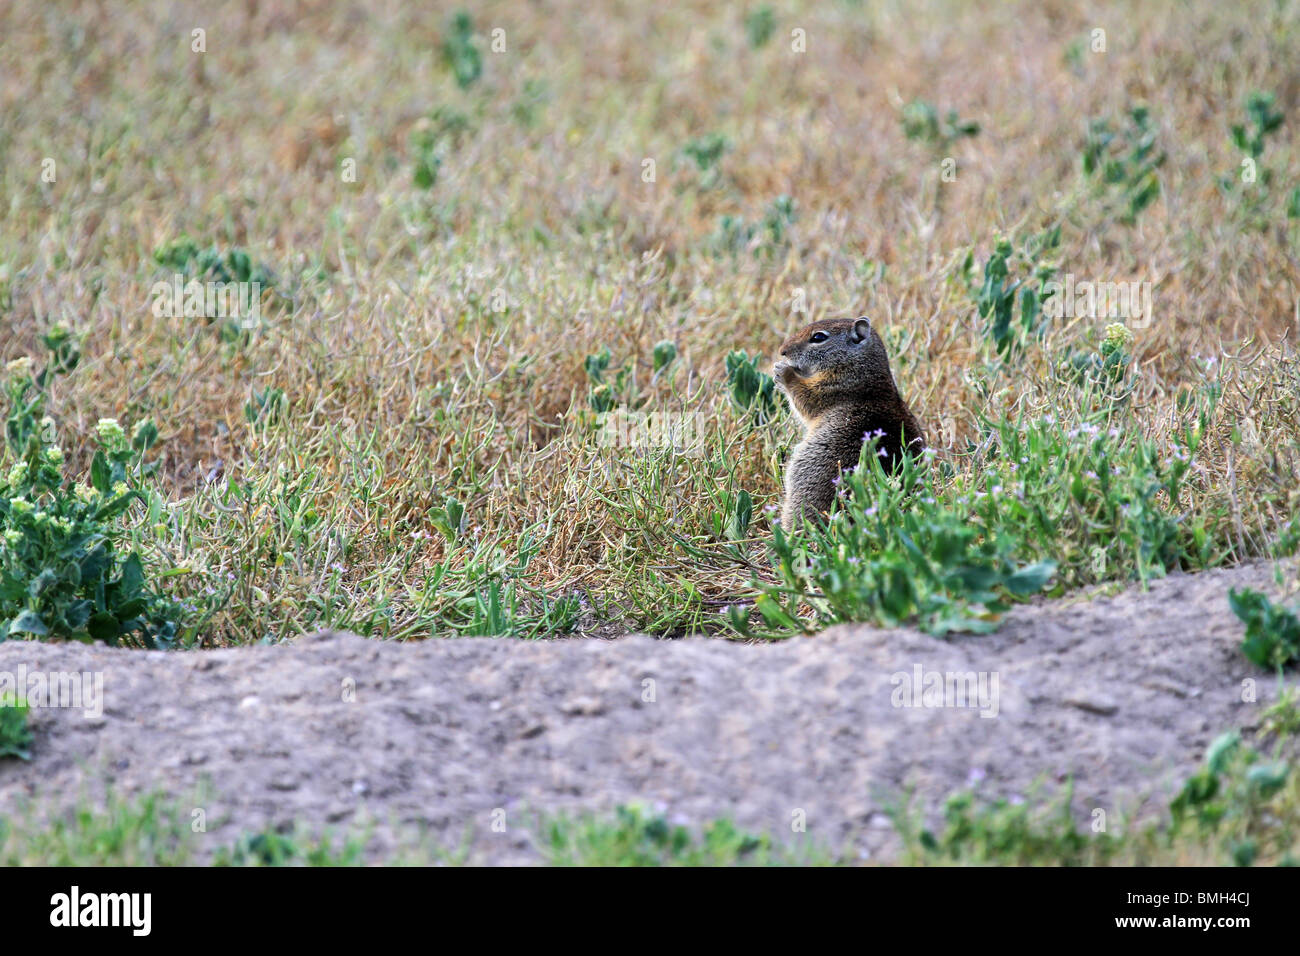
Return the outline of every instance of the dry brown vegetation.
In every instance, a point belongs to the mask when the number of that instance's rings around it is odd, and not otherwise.
[[[82,337],[85,361],[55,392],[56,416],[74,461],[83,465],[96,419],[154,417],[161,432],[160,513],[135,515],[137,540],[199,611],[203,641],[247,641],[328,623],[402,637],[456,631],[554,632],[572,625],[573,608],[540,609],[566,595],[584,600],[581,626],[715,627],[717,607],[749,594],[792,422],[753,427],[729,399],[723,359],[734,349],[766,355],[792,326],[832,315],[869,314],[886,332],[899,382],[944,456],[960,471],[983,419],[1082,407],[1056,370],[1066,353],[1096,349],[1108,320],[1063,319],[1012,368],[998,371],[964,264],[980,269],[1000,234],[1022,240],[1060,226],[1056,268],[1084,280],[1153,282],[1154,322],[1135,331],[1130,426],[1166,442],[1182,394],[1219,378],[1224,392],[1192,478],[1195,507],[1216,516],[1220,561],[1263,553],[1300,502],[1300,377],[1293,345],[1300,323],[1300,221],[1286,210],[1300,167],[1294,148],[1300,91],[1300,4],[1286,3],[772,3],[773,34],[759,46],[747,26],[762,4],[479,3],[471,11],[483,75],[462,90],[442,57],[456,5],[250,1],[244,4],[7,4],[0,8],[0,324],[0,360],[40,354],[39,335],[61,322]],[[171,273],[153,255],[186,235],[202,246],[242,249],[277,276],[259,328],[224,335],[222,322],[155,317],[151,286]],[[600,448],[585,358],[606,349],[628,375],[618,399],[647,410],[700,416],[706,447],[699,457]],[[1159,197],[1127,224],[1109,189],[1081,169],[1090,118],[1122,123],[1134,105],[1148,103],[1160,152]],[[1272,92],[1285,119],[1257,160],[1272,182],[1239,183],[1242,155],[1229,134],[1253,91]],[[980,124],[977,136],[908,138],[902,114],[916,100]],[[757,505],[748,548],[727,541],[714,521],[744,488]],[[451,498],[465,506],[464,533],[446,535],[433,517]],[[690,158],[715,133],[727,144],[711,169]],[[651,354],[661,340],[676,344],[677,361],[656,375]],[[793,199],[794,221],[763,226],[781,195]],[[723,216],[754,228],[727,248]],[[284,407],[254,414],[267,389],[283,390]],[[518,607],[493,618],[491,589]],[[206,53],[191,52],[193,29],[205,30]],[[420,184],[420,162],[436,166],[436,182]],[[1105,29],[1106,52],[1090,50],[1096,28]],[[792,50],[792,30],[805,31],[806,53]]]

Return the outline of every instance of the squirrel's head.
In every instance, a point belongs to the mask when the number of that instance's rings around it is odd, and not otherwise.
[[[855,319],[832,319],[815,322],[797,331],[783,342],[773,373],[779,388],[787,395],[798,414],[807,421],[829,408],[846,401],[889,400],[897,394],[883,343],[867,317]]]

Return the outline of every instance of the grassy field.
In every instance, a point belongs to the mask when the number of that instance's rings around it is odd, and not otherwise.
[[[917,621],[934,631],[988,626],[1006,600],[1294,551],[1300,498],[1300,156],[1300,3],[829,3],[522,4],[251,2],[244,4],[5,5],[0,12],[0,318],[8,400],[5,617],[14,635],[77,634],[194,646],[280,639],[327,626],[387,637],[645,630],[779,636],[841,620]],[[902,489],[858,475],[857,522],[815,535],[772,534],[782,457],[798,435],[767,374],[776,343],[798,324],[861,313],[882,329],[901,388],[927,429],[934,460]],[[259,316],[165,315],[157,305],[178,282],[260,281]],[[1111,314],[1095,303],[1052,316],[1050,283],[1134,283],[1150,296],[1142,315]],[[56,539],[23,506],[64,495]],[[100,541],[112,548],[90,565],[109,598],[85,596],[86,556]]]

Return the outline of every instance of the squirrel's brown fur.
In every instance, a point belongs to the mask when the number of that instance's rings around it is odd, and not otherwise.
[[[895,386],[884,345],[866,317],[855,319],[833,319],[814,322],[790,336],[782,345],[772,374],[805,427],[804,439],[793,449],[787,465],[781,523],[785,531],[796,530],[805,518],[815,520],[829,510],[834,500],[836,481],[842,470],[856,467],[865,435],[876,432],[888,469],[905,453],[915,453],[925,446],[923,431]]]

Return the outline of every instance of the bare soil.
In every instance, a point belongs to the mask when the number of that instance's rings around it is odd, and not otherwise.
[[[1224,729],[1255,726],[1275,684],[1237,651],[1243,630],[1226,603],[1229,586],[1275,590],[1271,565],[1257,565],[1174,577],[1112,596],[1076,597],[1017,608],[995,635],[940,640],[915,632],[846,625],[780,644],[746,645],[713,638],[525,641],[485,638],[392,643],[327,632],[284,645],[197,652],[142,652],[94,646],[0,643],[0,671],[102,672],[105,703],[101,718],[70,709],[33,709],[34,759],[0,763],[0,815],[29,805],[51,814],[86,798],[160,790],[188,802],[205,786],[209,826],[200,855],[264,825],[343,829],[370,820],[374,860],[385,859],[411,826],[448,845],[473,833],[472,861],[525,864],[539,859],[530,824],[533,811],[605,811],[636,801],[689,824],[728,815],[745,829],[788,835],[801,810],[812,840],[869,859],[889,858],[896,841],[883,810],[906,789],[931,813],[952,790],[976,780],[985,795],[1013,796],[1074,778],[1076,812],[1133,810],[1144,798],[1168,796],[1199,763],[1209,742]],[[997,680],[996,717],[975,706],[899,707],[897,674],[980,671]],[[1258,703],[1242,701],[1247,677],[1258,683]],[[496,810],[504,810],[505,832],[492,830]]]

